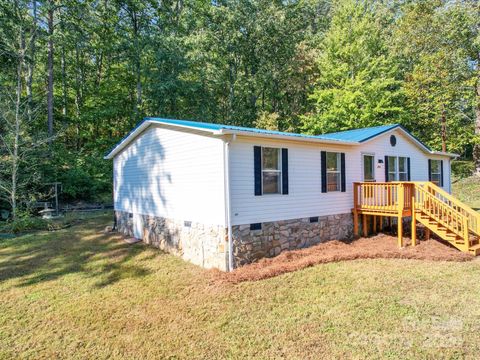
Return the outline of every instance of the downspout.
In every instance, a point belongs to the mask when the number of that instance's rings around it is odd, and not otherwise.
[[[228,271],[232,271],[234,269],[233,250],[233,235],[231,219],[230,179],[230,163],[229,159],[230,147],[230,141],[225,140],[224,145],[224,162],[225,196],[226,217],[228,236]],[[231,141],[235,141],[236,136],[234,134],[231,139]]]

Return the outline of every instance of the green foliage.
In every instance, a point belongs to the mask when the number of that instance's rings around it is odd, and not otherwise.
[[[234,0],[209,1],[179,0],[80,1],[76,0],[37,2],[0,0],[0,141],[0,200],[2,208],[11,203],[12,154],[8,151],[15,139],[12,113],[21,117],[21,157],[18,162],[18,190],[15,196],[20,207],[42,197],[45,184],[55,181],[63,182],[63,201],[110,199],[113,165],[102,156],[145,115],[189,119],[291,131],[319,133],[390,123],[401,123],[434,149],[441,150],[441,119],[445,117],[447,150],[469,158],[480,139],[474,132],[477,107],[480,103],[475,87],[479,87],[479,1],[415,0],[405,1],[355,0],[302,0],[298,1]],[[53,94],[55,138],[51,144],[40,143],[46,133],[48,58],[48,41],[53,40]],[[54,30],[50,37],[47,30],[49,9],[53,9]],[[19,84],[20,98],[15,98]]]
[[[315,109],[312,113],[304,117],[304,131],[314,134],[399,122],[403,111],[401,104],[401,83],[397,78],[397,68],[387,51],[382,23],[370,2],[359,2],[354,0],[338,1],[333,12],[332,23],[321,46],[321,53],[318,59],[319,76],[314,90],[310,97],[314,104]]]
[[[408,112],[407,125],[430,146],[436,149],[442,149],[441,123],[443,117],[446,123],[447,133],[446,146],[449,151],[463,154],[472,141],[475,95],[474,86],[475,72],[465,46],[468,36],[468,26],[464,19],[467,9],[456,4],[446,7],[443,1],[428,1],[424,2],[414,2],[405,7],[405,13],[398,22],[394,33],[392,51],[396,55],[404,73],[404,87],[406,99],[405,107]]]
[[[18,215],[15,220],[10,220],[0,226],[0,232],[5,233],[18,233],[35,230],[48,230],[50,226],[48,221],[44,219],[37,217],[32,216],[28,213],[24,212]]]
[[[467,178],[473,175],[474,171],[474,164],[472,161],[456,160],[457,161],[452,161],[451,165],[452,175],[456,178],[462,179]]]

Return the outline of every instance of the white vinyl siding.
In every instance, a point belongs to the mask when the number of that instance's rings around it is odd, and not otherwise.
[[[444,159],[444,189],[450,191],[450,165],[448,157],[427,154],[398,130],[392,132],[397,136],[397,143],[394,148],[390,144],[391,131],[360,145],[344,146],[325,144],[316,144],[300,142],[238,136],[231,144],[231,183],[232,223],[235,225],[339,214],[350,213],[353,205],[353,181],[363,181],[363,167],[362,154],[375,154],[375,173],[377,182],[385,182],[385,172],[384,163],[378,163],[378,158],[383,160],[385,156],[410,157],[412,181],[428,181],[428,158]],[[288,148],[289,154],[289,194],[284,196],[254,196],[254,168],[253,149],[255,145],[260,146]],[[345,153],[346,173],[346,192],[321,192],[321,151]]]
[[[224,173],[223,140],[184,131],[178,131],[156,126],[151,126],[114,158],[114,203],[115,209],[136,214],[153,215],[183,221],[190,221],[216,225],[225,225]]]

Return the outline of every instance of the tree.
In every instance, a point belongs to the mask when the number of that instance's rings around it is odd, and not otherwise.
[[[395,64],[388,54],[383,33],[382,22],[376,16],[374,2],[348,0],[336,2],[333,12],[332,23],[320,47],[320,55],[317,61],[319,75],[316,81],[314,90],[310,97],[315,109],[305,116],[303,129],[309,133],[315,134],[390,123],[399,122],[403,113],[402,102],[401,82],[397,78],[397,69]]]
[[[465,36],[468,32],[465,23],[466,8],[440,0],[430,0],[408,4],[403,10],[403,16],[398,19],[392,37],[392,52],[397,58],[403,73],[407,115],[405,122],[417,136],[432,147],[444,151],[464,153],[472,142],[473,122],[471,122],[473,94],[471,82],[473,73],[466,51],[466,40]]]
[[[34,141],[31,132],[32,109],[30,103],[25,101],[23,94],[25,85],[25,75],[26,65],[25,60],[26,54],[30,52],[26,44],[32,46],[33,42],[26,37],[29,20],[22,3],[15,1],[12,7],[6,9],[11,18],[3,18],[1,24],[10,41],[6,44],[7,56],[11,65],[15,70],[11,83],[15,87],[4,86],[0,87],[0,117],[1,121],[0,148],[0,196],[10,204],[13,219],[17,218],[20,200],[31,198],[32,191],[30,191],[38,174],[38,162],[33,159],[37,154],[33,152],[46,142]],[[35,36],[34,32],[31,36]]]

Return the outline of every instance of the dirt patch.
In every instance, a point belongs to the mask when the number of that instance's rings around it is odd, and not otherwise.
[[[264,279],[312,266],[317,264],[359,259],[391,258],[442,261],[469,261],[473,259],[472,255],[460,251],[436,240],[420,241],[415,248],[410,245],[410,239],[405,238],[403,243],[408,245],[400,250],[397,245],[397,238],[383,234],[379,234],[373,237],[361,238],[350,243],[338,241],[331,241],[301,250],[285,251],[276,257],[263,259],[258,262],[241,267],[229,273],[218,272],[215,277],[219,280],[230,283],[237,283],[245,281],[252,281]]]

